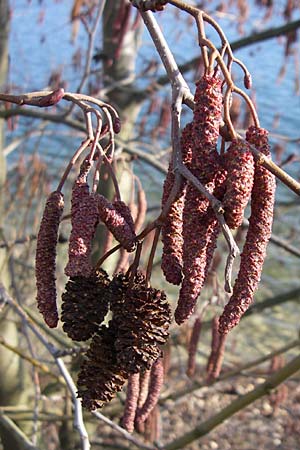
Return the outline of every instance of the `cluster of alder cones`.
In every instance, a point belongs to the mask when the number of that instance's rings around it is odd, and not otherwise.
[[[64,272],[69,278],[62,296],[62,315],[63,329],[72,340],[77,341],[92,339],[78,376],[78,396],[82,398],[83,405],[90,410],[100,407],[121,390],[125,382],[130,376],[150,370],[153,364],[157,367],[161,354],[161,347],[167,340],[171,314],[169,305],[164,292],[151,287],[143,275],[135,271],[115,275],[111,281],[104,270],[93,267],[91,260],[92,241],[98,222],[102,221],[127,251],[132,252],[135,248],[135,233],[133,220],[126,204],[119,200],[112,203],[98,193],[90,193],[87,178],[91,165],[86,159],[73,186],[71,204],[71,218],[72,228],[69,243],[69,259]],[[36,258],[37,303],[46,323],[51,327],[56,327],[58,323],[58,311],[56,302],[55,269],[56,249],[58,228],[64,204],[62,192],[54,191],[49,197],[46,204],[38,236]],[[151,396],[149,391],[150,400],[145,399],[145,407],[151,403]],[[139,421],[146,419],[143,409]],[[112,318],[104,323],[109,311]]]
[[[252,301],[255,290],[259,282],[272,227],[275,185],[275,177],[267,170],[254,160],[251,150],[251,145],[270,158],[270,149],[268,143],[268,133],[264,129],[252,126],[246,131],[246,140],[234,139],[225,153],[218,154],[217,145],[222,118],[223,99],[222,90],[222,80],[216,75],[204,75],[196,84],[194,116],[192,122],[187,124],[181,134],[181,145],[182,161],[190,171],[206,188],[213,195],[222,202],[226,222],[232,230],[241,226],[244,216],[244,211],[251,197],[251,212],[248,231],[241,258],[240,269],[234,285],[232,295],[219,320],[219,332],[226,335],[238,322]],[[207,199],[190,183],[183,180],[177,196],[171,206],[162,230],[163,249],[162,262],[162,269],[168,282],[181,286],[178,303],[175,313],[175,321],[180,324],[190,317],[194,310],[209,270],[220,229],[219,223],[212,207]],[[171,164],[164,185],[162,204],[166,203],[174,183],[175,177]]]

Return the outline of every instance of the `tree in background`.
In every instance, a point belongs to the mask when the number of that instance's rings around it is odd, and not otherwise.
[[[12,297],[3,287],[3,298],[22,320],[25,328],[29,328],[44,346],[28,355],[31,339],[20,356],[36,367],[34,374],[35,397],[32,442],[13,424],[6,408],[2,423],[22,446],[43,446],[39,431],[39,420],[47,424],[47,407],[41,407],[41,386],[45,384],[44,394],[50,387],[47,377],[56,378],[55,393],[63,394],[62,384],[68,387],[63,406],[66,418],[72,412],[69,395],[73,400],[75,424],[80,436],[82,448],[90,448],[75,387],[63,358],[78,372],[78,392],[88,410],[102,406],[128,381],[122,427],[106,417],[122,410],[116,399],[105,416],[94,410],[95,415],[135,445],[146,446],[139,438],[132,437],[124,430],[141,432],[152,442],[158,439],[158,415],[157,404],[162,378],[161,345],[165,343],[170,314],[163,291],[154,288],[167,285],[158,274],[155,252],[161,228],[163,238],[162,267],[167,280],[175,285],[182,284],[175,316],[177,322],[182,323],[192,315],[195,322],[179,332],[175,324],[171,329],[172,342],[184,352],[188,340],[188,376],[195,377],[197,345],[201,329],[212,326],[212,344],[205,375],[165,398],[171,401],[196,389],[219,380],[226,335],[229,329],[238,322],[250,303],[258,283],[272,218],[273,179],[270,170],[299,195],[299,184],[268,159],[265,136],[250,128],[245,142],[237,133],[240,103],[232,93],[238,93],[250,111],[256,130],[260,129],[253,102],[232,80],[231,65],[241,66],[245,88],[251,87],[250,74],[243,64],[233,56],[222,30],[210,15],[180,2],[167,2],[186,13],[180,19],[194,17],[199,35],[194,37],[194,45],[201,48],[201,56],[179,68],[182,72],[191,71],[191,85],[197,79],[195,98],[184,80],[152,15],[147,9],[160,10],[163,18],[165,2],[136,2],[139,12],[129,2],[121,1],[113,4],[74,2],[72,13],[74,38],[79,24],[87,31],[88,43],[82,77],[75,93],[66,93],[58,72],[49,81],[53,90],[19,95],[1,94],[8,107],[0,113],[12,128],[14,117],[24,115],[52,123],[60,123],[86,134],[57,187],[48,199],[40,229],[37,250],[38,305],[48,325],[53,328],[57,323],[53,270],[58,227],[62,212],[62,185],[65,191],[65,204],[69,202],[72,188],[69,257],[65,272],[69,277],[63,296],[62,318],[64,331],[75,341],[92,340],[89,346],[71,343],[61,332],[46,331],[39,318],[27,309],[33,294],[26,277],[16,267],[16,256],[31,277],[31,268],[25,266],[32,249],[17,250],[19,244],[35,240],[38,220],[33,211],[40,211],[39,196],[49,194],[49,171],[37,156],[32,156],[31,183],[26,179],[23,158],[17,162],[8,191],[16,206],[25,210],[22,220],[14,224],[19,230],[18,236],[5,236],[2,246],[11,250]],[[299,369],[299,360],[295,358],[268,378],[264,384],[239,398],[190,432],[164,446],[170,449],[181,448],[208,432],[234,413],[265,394]],[[162,212],[153,220],[149,213],[144,224],[146,203],[141,181],[133,171],[136,159],[166,175]],[[220,288],[221,260],[228,254],[225,275],[225,289],[230,295],[232,262],[238,251],[236,244],[248,224],[243,220],[243,212],[252,189],[250,224],[239,273],[231,298],[218,324],[218,318],[229,297]],[[144,71],[149,83],[137,90],[136,57],[140,42],[143,17],[169,77],[160,74],[158,60],[144,60]],[[286,54],[290,53],[296,40],[291,35],[299,24],[291,21],[294,6],[289,1],[283,14],[290,20],[289,25],[254,36],[258,40],[282,34],[287,35]],[[62,217],[57,274],[60,291],[66,282],[62,273],[66,261],[65,242],[69,231],[68,214]],[[61,405],[54,413],[59,427],[52,429],[52,439],[59,428],[62,448],[73,448],[75,444],[70,439],[69,420],[59,416]],[[103,15],[103,48],[93,56],[104,65],[101,71],[91,67],[98,24]],[[157,158],[158,150],[169,143],[166,132],[171,121],[172,156],[169,169]],[[299,296],[299,286],[288,293],[257,304],[249,313]],[[273,237],[274,243],[299,258],[299,251],[287,241]],[[193,116],[184,128],[179,121],[183,103],[193,111]],[[60,374],[40,363],[44,351],[53,357]],[[239,2],[239,27],[246,26],[247,3]],[[170,81],[172,88],[172,103],[160,97],[161,86],[167,86]],[[10,109],[9,103],[42,107],[56,106],[54,113],[18,106]],[[205,35],[208,25],[217,30],[221,41],[214,43]],[[36,131],[26,130],[19,142],[46,131],[42,122]],[[178,379],[177,355],[172,354],[172,362],[177,374],[168,380],[173,389]],[[171,344],[164,348],[164,370],[167,375]],[[21,354],[6,338],[1,344],[13,354]],[[221,228],[225,237],[214,254],[215,241]],[[113,320],[101,326],[109,305]],[[297,339],[275,352],[280,353],[298,345]],[[196,310],[196,301],[205,281],[206,289]],[[109,259],[110,249],[119,251],[116,261]],[[175,306],[178,292],[167,288]],[[253,37],[234,43],[233,48],[252,41]],[[297,156],[289,155],[280,165],[295,161]],[[268,3],[265,20],[271,16],[273,4]],[[102,271],[94,273],[94,267],[105,267],[111,279]],[[234,239],[228,226],[240,229]],[[80,64],[80,52],[74,54],[73,63]],[[248,128],[249,114],[245,112],[244,127]],[[99,219],[105,226],[98,226],[96,237],[94,231]],[[278,146],[276,156],[279,162],[282,150]],[[225,13],[228,6],[224,3],[218,7]],[[86,180],[92,166],[92,182]],[[97,443],[104,447],[110,444],[109,440]],[[63,100],[72,105],[63,110]],[[165,152],[163,160],[167,161],[171,152]],[[275,351],[261,360],[272,359]],[[138,267],[145,270],[144,276],[137,271]],[[153,205],[160,210],[157,197]],[[22,308],[12,298],[17,297]],[[50,139],[54,132],[49,126]],[[7,217],[15,212],[8,209]],[[120,192],[127,205],[121,202]]]

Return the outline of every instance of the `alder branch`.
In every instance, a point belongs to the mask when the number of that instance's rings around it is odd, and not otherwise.
[[[272,28],[261,32],[255,33],[251,33],[250,35],[232,42],[230,44],[231,49],[234,51],[247,46],[266,40],[283,35],[300,28],[300,19],[281,26]],[[178,66],[180,72],[184,74],[189,71],[194,69],[198,66],[199,62],[199,57],[196,57]],[[162,87],[168,83],[168,76],[162,75],[157,79],[156,84]]]
[[[15,347],[7,343],[1,335],[0,337],[0,345],[1,345],[12,352],[18,355],[19,357],[28,362],[34,367],[38,369],[45,374],[50,375],[50,376],[55,378],[58,382],[64,385],[65,385],[64,379],[53,372],[49,369],[47,365],[41,363],[36,359],[31,356],[26,355],[17,347]]]
[[[7,432],[13,436],[15,440],[18,444],[18,446],[24,450],[39,450],[39,448],[34,445],[27,437],[20,428],[16,425],[14,421],[8,417],[5,413],[4,414],[1,407],[0,410],[0,424],[2,428],[6,429]]]
[[[300,249],[297,248],[288,243],[287,241],[273,234],[272,234],[270,238],[270,242],[283,249],[289,253],[299,258],[300,258]],[[242,228],[247,229],[249,225],[248,219],[244,219],[243,221]]]
[[[156,447],[150,446],[145,444],[139,440],[137,439],[123,428],[118,425],[102,414],[100,412],[96,411],[92,411],[92,414],[100,420],[109,425],[112,429],[116,431],[120,434],[127,440],[139,448],[146,450],[156,450]]]
[[[77,392],[76,387],[62,359],[57,356],[57,348],[45,338],[40,332],[33,322],[11,296],[7,292],[3,285],[0,282],[0,294],[4,295],[7,304],[11,306],[13,309],[31,330],[52,356],[62,375],[71,393],[74,406],[74,426],[80,435],[82,450],[90,450],[90,445],[88,436],[83,419],[81,402],[77,397]]]
[[[275,356],[285,353],[294,348],[300,346],[300,339],[297,339],[261,357],[244,364],[244,365],[238,367],[223,374],[216,379],[209,383],[200,381],[194,380],[192,385],[187,387],[187,388],[170,394],[160,399],[160,403],[162,404],[168,400],[172,400],[175,401],[184,396],[190,394],[196,390],[215,384],[233,377],[241,374],[245,371],[249,369],[257,366],[272,359]]]
[[[253,314],[259,313],[265,309],[274,307],[286,302],[293,301],[300,301],[300,287],[298,287],[285,293],[278,294],[277,296],[273,296],[255,304],[247,310],[243,317],[245,318]]]
[[[266,379],[266,381],[246,394],[239,397],[215,415],[197,426],[191,431],[187,433],[170,443],[164,446],[162,450],[175,450],[184,448],[187,445],[204,436],[238,412],[262,397],[269,394],[280,384],[300,370],[300,356],[298,356]]]

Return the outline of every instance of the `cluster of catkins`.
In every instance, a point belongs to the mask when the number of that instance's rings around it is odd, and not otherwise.
[[[234,286],[232,295],[219,320],[219,333],[225,334],[236,325],[253,300],[254,291],[259,283],[268,241],[270,237],[272,224],[275,186],[275,179],[273,175],[254,160],[250,146],[254,147],[270,158],[267,131],[252,125],[247,131],[246,140],[234,139],[224,155],[220,155],[217,150],[217,144],[222,118],[222,80],[216,75],[205,74],[196,84],[194,116],[192,122],[187,124],[181,134],[181,149],[183,162],[193,175],[223,204],[225,220],[231,229],[236,229],[242,224],[245,208],[251,196],[251,216],[249,220],[249,227],[241,259],[240,269]],[[169,210],[162,229],[163,252],[162,257],[162,267],[166,280],[177,285],[181,285],[178,303],[175,313],[175,321],[180,324],[190,317],[194,310],[209,270],[220,228],[217,218],[209,201],[190,182],[182,181],[181,187]],[[170,166],[164,185],[162,205],[166,203],[174,183],[174,175]]]
[[[126,380],[131,376],[150,369],[161,358],[161,346],[166,343],[171,316],[170,309],[164,292],[150,287],[141,273],[116,274],[111,281],[104,270],[94,268],[91,261],[92,242],[98,222],[102,221],[126,251],[131,252],[135,249],[135,226],[129,209],[126,204],[119,200],[112,203],[98,193],[91,193],[87,181],[90,165],[88,161],[83,161],[79,175],[73,185],[71,203],[71,221],[72,227],[69,242],[69,259],[64,271],[69,278],[62,296],[62,315],[63,329],[73,341],[91,341],[78,375],[78,396],[82,398],[83,405],[89,409],[94,409],[111,400],[117,391],[121,390]],[[37,304],[48,326],[56,327],[58,323],[58,314],[56,296],[55,270],[56,248],[59,224],[64,205],[62,192],[55,191],[48,198],[38,234],[36,258]],[[111,319],[107,324],[103,323],[110,310]],[[139,421],[146,420],[142,409]]]

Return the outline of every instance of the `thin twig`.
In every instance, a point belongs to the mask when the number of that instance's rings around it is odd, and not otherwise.
[[[81,442],[82,450],[90,450],[90,445],[88,436],[83,420],[81,403],[77,396],[76,387],[67,369],[64,364],[63,360],[57,356],[57,348],[44,337],[34,323],[19,305],[12,298],[7,292],[6,295],[7,302],[31,330],[52,356],[66,382],[72,396],[73,401],[74,405],[74,426],[77,430],[80,436]],[[2,288],[5,290],[4,286],[0,285],[0,289]]]
[[[14,439],[18,444],[18,446],[24,450],[39,450],[39,448],[34,445],[27,437],[20,428],[16,425],[14,421],[10,419],[7,415],[3,413],[1,409],[0,410],[0,421],[1,427],[5,428],[8,433],[12,435]]]
[[[207,434],[212,430],[236,413],[265,395],[269,395],[271,391],[288,378],[300,370],[300,356],[298,356],[266,379],[266,381],[244,395],[240,396],[212,417],[196,426],[193,430],[176,439],[162,448],[165,450],[175,450],[184,448],[185,446]]]
[[[113,430],[117,431],[120,434],[127,440],[139,448],[147,450],[156,450],[156,447],[151,446],[147,445],[139,440],[137,439],[124,429],[99,412],[97,411],[92,411],[92,414],[99,419],[110,426]]]

